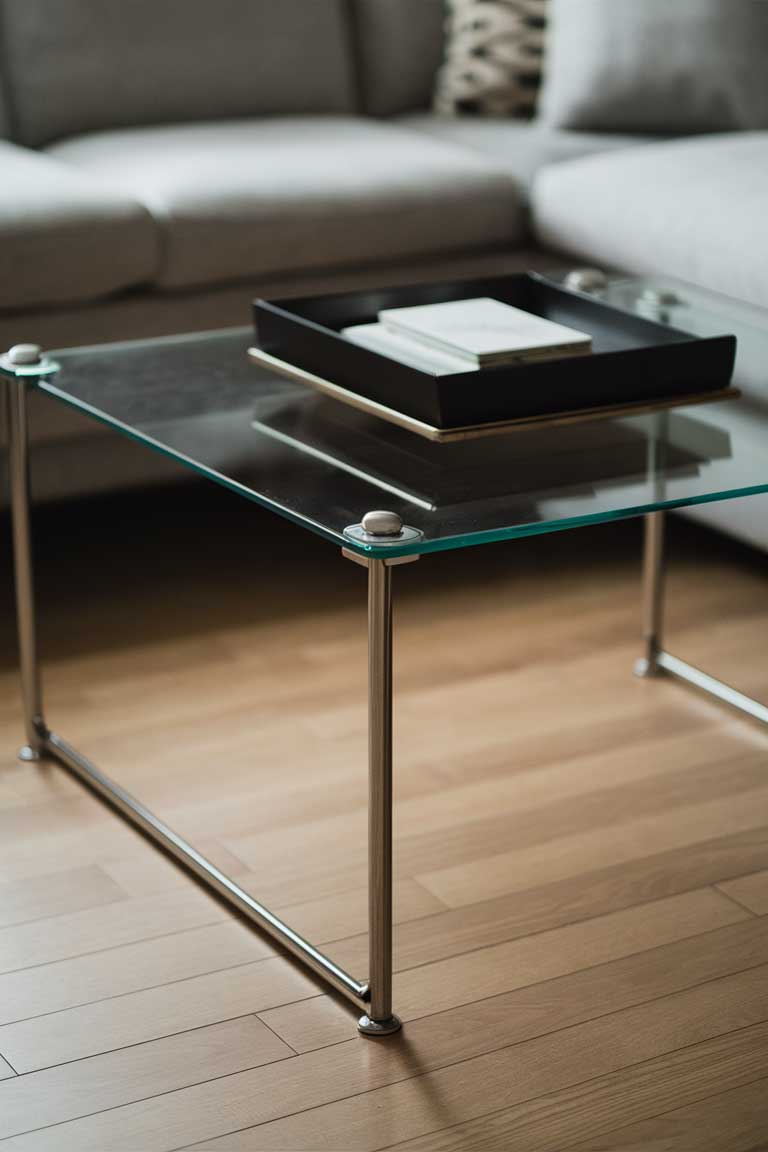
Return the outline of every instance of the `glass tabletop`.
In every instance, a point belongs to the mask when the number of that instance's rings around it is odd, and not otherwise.
[[[755,396],[748,394],[741,400],[565,426],[520,430],[477,440],[436,444],[256,367],[246,356],[254,334],[246,328],[55,352],[62,371],[37,383],[40,391],[341,546],[372,556],[396,556],[452,549],[630,517],[654,511],[768,492],[768,450],[748,427]],[[617,278],[600,294],[605,301],[699,335],[736,334],[739,344],[736,377],[768,371],[768,314],[694,289]],[[367,512],[381,507],[398,513],[405,524],[424,534],[415,542],[377,546],[352,542],[343,533]]]

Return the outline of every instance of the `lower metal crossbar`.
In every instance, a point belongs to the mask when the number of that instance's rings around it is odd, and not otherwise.
[[[0,374],[6,377],[9,468],[21,682],[27,743],[19,755],[30,762],[48,755],[183,866],[241,915],[265,932],[344,997],[367,1009],[357,1025],[366,1036],[389,1035],[402,1026],[392,1010],[392,567],[418,557],[380,559],[344,549],[344,554],[368,570],[368,816],[369,982],[359,982],[231,880],[174,831],[67,742],[49,730],[43,718],[41,675],[37,647],[30,522],[30,498],[26,390],[30,373],[46,371],[46,360],[39,368],[17,367],[6,357],[0,361]],[[671,674],[767,725],[768,708],[666,652],[661,645],[664,572],[664,512],[646,514],[644,565],[644,657],[636,664],[637,675]],[[353,531],[389,535],[399,518],[390,513],[371,513]]]
[[[645,515],[645,533],[643,570],[644,634],[645,654],[635,665],[636,675],[644,677],[667,674],[692,686],[756,720],[768,726],[768,706],[752,698],[691,665],[668,652],[661,646],[663,626],[665,559],[664,537],[665,513],[660,511]]]
[[[42,684],[37,644],[31,537],[27,399],[30,367],[15,367],[7,357],[0,364],[0,374],[6,377],[6,412],[20,670],[27,745],[18,753],[25,762],[51,757],[113,809],[171,855],[244,918],[269,935],[339,993],[366,1010],[358,1022],[359,1031],[368,1036],[384,1036],[398,1031],[402,1025],[392,1008],[392,567],[401,561],[350,555],[368,570],[368,800],[369,982],[359,982],[236,884],[143,805],[58,735],[50,731],[44,719]]]
[[[185,867],[243,916],[272,937],[341,993],[360,1006],[370,1000],[369,986],[356,980],[246,892],[118,784],[105,775],[90,761],[55,733],[41,733],[41,753],[51,757]]]

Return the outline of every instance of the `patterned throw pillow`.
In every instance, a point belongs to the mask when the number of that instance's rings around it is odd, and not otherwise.
[[[436,112],[445,115],[467,113],[491,116],[531,116],[535,109],[541,79],[545,29],[548,0],[448,0],[448,13],[445,62],[438,75],[435,103]]]

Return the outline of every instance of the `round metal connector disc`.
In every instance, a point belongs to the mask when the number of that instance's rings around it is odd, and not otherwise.
[[[8,351],[7,355],[8,363],[15,367],[23,367],[27,366],[38,365],[42,359],[43,354],[42,349],[39,345],[29,344],[20,344],[14,346]]]
[[[589,294],[593,294],[605,290],[608,285],[608,278],[602,270],[593,268],[573,269],[565,278],[564,285],[568,290]]]
[[[656,308],[668,308],[682,305],[683,301],[674,291],[661,288],[646,288],[643,292],[641,298],[642,303],[648,306]]]
[[[404,525],[398,513],[378,510],[369,512],[362,518],[361,525],[365,532],[374,536],[399,536]]]
[[[17,756],[20,761],[25,762],[36,762],[40,760],[41,756],[39,752],[28,745],[25,745],[18,750]]]
[[[0,356],[0,369],[17,378],[28,377],[35,377],[40,378],[57,373],[61,366],[55,361],[49,358],[38,345],[28,344],[18,344]]]
[[[396,545],[401,546],[408,543],[415,543],[423,539],[423,534],[420,530],[404,525],[397,535],[388,535],[372,534],[366,531],[363,523],[344,528],[344,536],[357,544],[374,545],[378,547],[384,547]]]
[[[370,1036],[385,1036],[393,1034],[399,1031],[402,1027],[402,1022],[395,1014],[383,1021],[377,1021],[370,1019],[368,1015],[363,1015],[358,1022],[358,1029],[363,1035]]]

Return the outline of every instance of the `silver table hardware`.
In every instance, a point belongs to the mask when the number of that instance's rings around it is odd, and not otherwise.
[[[364,515],[360,523],[345,528],[344,535],[356,544],[367,544],[379,547],[396,544],[400,546],[405,543],[416,543],[423,538],[423,533],[419,530],[403,524],[401,518],[396,513],[387,511],[372,511]]]
[[[645,532],[643,578],[643,621],[644,655],[635,663],[635,674],[640,677],[650,677],[662,674],[667,674],[687,683],[768,726],[768,707],[667,652],[662,645],[665,572],[666,568],[664,542],[665,512],[655,512],[645,515]]]
[[[568,290],[592,295],[603,291],[608,287],[609,279],[605,272],[599,269],[589,267],[571,270],[564,279],[564,287]]]
[[[47,356],[39,345],[31,344],[19,344],[14,346],[6,353],[0,356],[0,371],[7,375],[18,378],[31,377],[41,377],[51,375],[59,371],[60,367],[58,363]]]
[[[20,667],[26,739],[18,757],[27,762],[50,756],[93,793],[172,856],[242,916],[271,937],[340,994],[365,1010],[359,1021],[359,1031],[366,1036],[385,1036],[400,1030],[401,1024],[392,1007],[392,567],[417,560],[419,555],[380,560],[342,551],[368,569],[369,713],[369,891],[370,960],[368,981],[357,980],[234,882],[115,781],[52,730],[44,720],[41,677],[36,634],[30,512],[27,399],[25,370],[49,363],[43,354],[26,350],[21,353],[22,366],[0,356],[0,376],[5,376],[9,439],[8,450]],[[369,528],[389,530],[389,536],[369,535],[376,543],[391,539],[397,517],[391,513],[377,513],[365,518]]]
[[[418,545],[423,533],[402,523],[396,512],[372,510],[344,532],[354,547],[341,549],[344,556],[367,568],[368,576],[369,954],[369,980],[358,981],[230,879],[136,799],[47,726],[45,722],[36,632],[30,516],[27,389],[59,367],[35,346],[21,345],[0,358],[0,377],[5,378],[10,486],[18,637],[26,743],[19,753],[22,760],[34,761],[46,756],[54,759],[95,794],[177,860],[238,913],[272,937],[324,981],[364,1011],[358,1026],[365,1036],[383,1036],[396,1032],[402,1026],[392,1007],[392,769],[393,681],[392,568],[418,560]],[[644,571],[644,654],[636,668],[638,675],[671,674],[767,725],[768,708],[669,654],[662,647],[662,613],[664,586],[663,511],[647,514]],[[412,544],[413,552],[387,557],[387,544]]]

